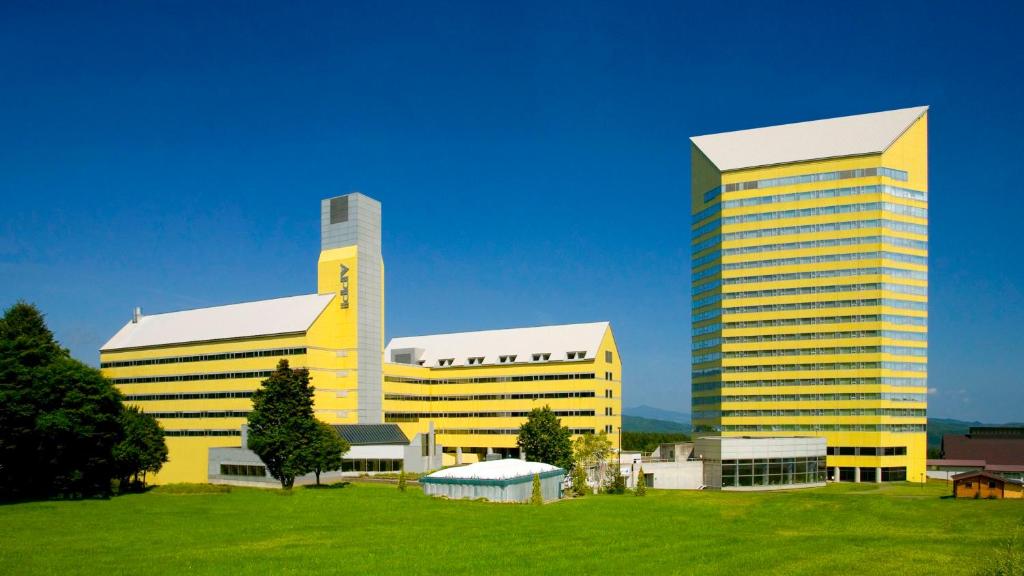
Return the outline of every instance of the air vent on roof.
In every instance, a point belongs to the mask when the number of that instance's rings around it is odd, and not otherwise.
[[[532,360],[535,362],[544,361],[548,361],[550,358],[550,353],[536,353],[532,355]]]
[[[503,356],[499,356],[499,362],[502,363],[512,363],[516,361],[517,355],[501,355]]]
[[[469,357],[468,360],[468,364],[471,365],[480,365],[483,363],[484,357]]]
[[[439,359],[438,362],[438,366],[442,367],[451,366],[453,365],[454,358],[448,358],[446,359]]]
[[[566,353],[567,359],[570,360],[580,360],[585,359],[586,355],[586,351],[571,351]]]

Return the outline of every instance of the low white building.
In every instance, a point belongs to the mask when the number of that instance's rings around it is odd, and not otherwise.
[[[453,499],[474,499],[485,498],[490,501],[501,502],[528,502],[531,498],[534,475],[539,476],[544,501],[556,500],[562,497],[561,487],[566,474],[565,470],[546,463],[532,462],[511,458],[476,463],[464,466],[443,469],[420,478],[419,482],[426,494]]]
[[[649,456],[622,463],[623,474],[629,477],[629,486],[635,486],[637,477],[642,468],[648,488],[671,489],[773,490],[825,486],[826,439],[822,437],[702,437],[691,443],[663,444]]]

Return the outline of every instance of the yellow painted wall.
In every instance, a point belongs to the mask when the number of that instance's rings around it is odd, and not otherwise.
[[[760,436],[807,434],[826,436],[829,446],[883,447],[906,446],[907,456],[828,456],[828,466],[906,467],[908,481],[924,480],[926,443],[925,432],[809,431],[772,431],[770,427],[926,424],[926,416],[862,415],[711,415],[721,411],[884,409],[924,409],[927,403],[875,399],[867,400],[730,401],[730,396],[904,392],[925,395],[928,386],[898,387],[880,384],[822,384],[737,386],[745,382],[833,378],[921,377],[923,373],[875,368],[850,370],[769,370],[694,376],[694,425],[712,430],[725,428],[722,434]],[[693,151],[692,209],[695,214],[716,203],[790,193],[881,184],[927,192],[927,114],[909,127],[884,153],[720,172],[697,151]],[[769,339],[752,342],[727,342],[694,350],[694,356],[758,351],[879,346],[927,347],[925,340],[889,338],[885,336],[770,340],[777,335],[866,330],[926,332],[927,327],[876,321],[726,328],[694,337],[694,342],[757,335]],[[878,289],[727,297],[740,292],[877,283],[927,287],[927,280],[895,278],[882,274],[756,281],[729,285],[694,295],[695,302],[720,292],[727,298],[694,308],[694,315],[721,308],[823,303],[839,300],[890,299],[927,303],[927,297]],[[728,253],[694,266],[695,273],[720,265],[823,255],[868,253],[883,251],[926,258],[928,250],[875,242],[843,246],[776,248],[768,245],[819,240],[836,240],[880,236],[926,241],[928,236],[876,227],[723,240],[721,244],[694,252],[694,259],[736,248],[767,247],[759,252]],[[729,314],[694,322],[694,329],[726,322],[755,322],[764,320],[882,314],[927,318],[927,312],[881,305],[798,309],[794,310],[762,310]],[[813,353],[713,359],[694,365],[694,371],[730,367],[853,362],[911,361],[923,358],[880,353]],[[692,240],[696,244],[716,234],[881,218],[927,226],[927,219],[877,210],[784,218],[719,225]],[[717,272],[711,279],[860,268],[887,267],[926,272],[928,266],[877,258],[798,264],[780,262]],[[762,213],[869,202],[884,202],[927,209],[927,202],[879,193],[722,207],[721,218]],[[724,187],[731,183],[883,166],[908,172],[905,183],[882,175],[724,192]],[[705,204],[703,194],[718,179],[723,185],[723,194]],[[737,426],[760,426],[767,430],[729,431]],[[692,227],[714,221],[712,214]]]
[[[605,334],[593,359],[577,361],[519,362],[512,364],[435,368],[389,363],[384,364],[385,415],[406,412],[457,412],[464,413],[526,411],[548,405],[553,410],[594,410],[594,416],[561,416],[562,424],[572,429],[593,429],[597,434],[610,430],[609,438],[618,446],[618,430],[621,425],[621,362],[611,329]],[[515,393],[542,393],[546,392],[594,392],[593,398],[565,398],[444,401],[438,400],[421,401],[389,399],[389,395],[438,396]],[[462,448],[516,448],[516,434],[470,434],[438,433],[438,443],[447,449]],[[518,429],[526,417],[439,417],[434,419],[435,430]],[[595,374],[594,379],[544,380],[517,382],[426,384],[388,381],[395,377],[435,380],[574,373]],[[428,432],[429,420],[420,418],[416,423],[389,419],[399,424],[407,436]],[[606,361],[606,352],[611,352],[611,362]],[[468,456],[464,462],[473,460]],[[607,390],[612,398],[606,397]]]

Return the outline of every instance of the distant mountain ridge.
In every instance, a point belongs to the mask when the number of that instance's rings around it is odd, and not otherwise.
[[[626,415],[622,415],[622,429],[626,432],[649,432],[672,433],[678,432],[683,433],[690,433],[690,425],[677,422]]]
[[[623,409],[623,415],[628,416],[654,420],[658,420],[672,422],[685,425],[688,429],[691,424],[691,415],[687,413],[653,407],[644,405],[633,407],[628,407]]]
[[[634,407],[623,408],[622,425],[624,430],[638,432],[684,432],[689,433],[691,429],[691,415],[687,413],[641,405]],[[990,426],[1024,426],[1024,423],[1019,422],[1000,424],[985,423],[977,421],[966,421],[949,418],[929,418],[927,426],[928,447],[939,447],[944,434],[966,434],[971,427]]]

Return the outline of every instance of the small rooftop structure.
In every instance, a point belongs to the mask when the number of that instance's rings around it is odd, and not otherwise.
[[[394,338],[385,349],[385,362],[420,365],[430,368],[474,365],[527,363],[539,361],[572,361],[593,360],[609,327],[609,322],[589,323],[506,329]]]
[[[193,342],[202,342],[247,337],[300,333],[305,332],[322,313],[334,296],[330,294],[310,294],[150,315],[143,315],[136,309],[132,319],[101,347],[101,351],[108,351]]]
[[[383,445],[408,445],[410,441],[397,424],[387,423],[389,424],[354,424],[334,425],[334,430],[352,446]]]
[[[726,171],[821,159],[880,153],[884,151],[915,122],[929,110],[927,106],[909,108],[721,133],[693,137],[690,141],[721,171]]]
[[[545,501],[561,499],[561,487],[566,471],[550,464],[512,459],[504,459],[477,463],[438,471],[418,479],[425,493],[438,497],[475,499],[484,498],[491,501],[506,502],[528,502],[532,493],[532,480],[535,475],[540,477],[542,494]]]

